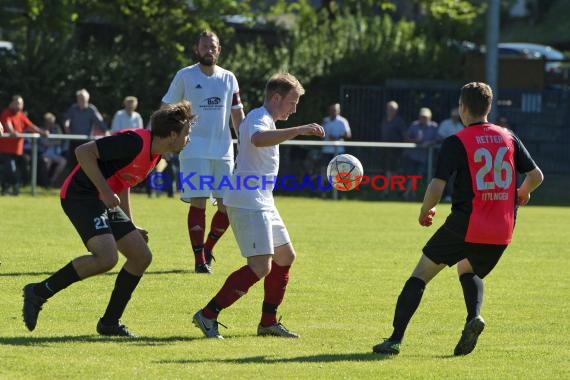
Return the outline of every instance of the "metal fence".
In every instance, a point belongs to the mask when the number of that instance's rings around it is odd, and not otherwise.
[[[498,108],[497,115],[507,117],[510,126],[520,138],[544,171],[549,174],[570,174],[570,91],[534,91],[506,90],[500,89],[497,100]],[[407,85],[403,83],[397,83],[392,86],[342,86],[340,93],[343,114],[350,122],[354,140],[381,141],[380,126],[385,110],[385,104],[392,99],[399,103],[399,114],[408,124],[417,119],[418,110],[422,107],[429,107],[432,111],[434,121],[439,122],[449,117],[451,109],[457,106],[460,85]],[[381,167],[377,154],[371,150],[363,153],[362,159],[371,163],[372,167]]]
[[[346,147],[349,153],[354,153],[362,162],[367,172],[376,173],[369,162],[361,158],[367,151],[377,151],[380,149],[411,149],[416,148],[416,144],[412,143],[404,143],[352,141],[348,142],[344,141],[322,141],[300,140],[291,140],[280,144],[285,146],[282,153],[284,158],[280,170],[280,175],[290,175],[297,172],[296,165],[300,165],[297,158],[301,158],[292,150],[296,148],[303,150],[304,154],[314,151],[320,151],[323,146]],[[30,139],[31,143],[31,161],[30,159],[31,175],[30,182],[32,195],[35,196],[37,192],[37,174],[38,142],[40,138],[45,138],[36,133],[25,133],[19,135],[20,137]],[[91,140],[95,137],[85,135],[51,134],[46,138],[61,140]],[[427,163],[426,172],[429,179],[432,175],[433,162],[435,153],[433,149],[429,149],[429,158]],[[7,138],[12,137],[8,134],[3,134],[0,138]],[[336,189],[333,196],[336,199]],[[238,142],[234,139],[234,144]]]

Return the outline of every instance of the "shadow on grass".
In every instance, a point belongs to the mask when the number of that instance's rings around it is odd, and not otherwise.
[[[0,337],[0,346],[47,346],[55,344],[78,343],[104,343],[123,344],[147,346],[154,346],[165,345],[180,342],[189,342],[199,338],[186,336],[152,337],[141,337],[133,339],[117,337],[108,337],[96,335],[79,335],[77,336],[62,336],[40,337],[28,337],[24,336],[14,337]]]
[[[53,274],[57,268],[54,268],[54,271],[36,272],[0,272],[0,277],[8,277],[31,276],[49,276]],[[184,269],[170,269],[168,270],[152,270],[145,272],[145,276],[159,275],[178,274],[194,274],[194,270]],[[113,271],[111,272],[107,272],[102,275],[115,276],[118,274],[118,271]]]
[[[263,355],[250,357],[230,359],[190,360],[192,359],[176,360],[165,360],[157,361],[154,363],[163,364],[192,364],[208,362],[217,363],[244,364],[260,363],[269,364],[298,363],[323,363],[348,361],[357,362],[385,360],[393,358],[393,356],[370,353],[345,353],[343,354],[325,354],[302,356],[287,358],[269,358]]]

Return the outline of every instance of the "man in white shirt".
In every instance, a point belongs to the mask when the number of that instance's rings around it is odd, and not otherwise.
[[[448,137],[462,130],[464,127],[460,119],[459,114],[458,108],[451,109],[450,118],[446,119],[442,121],[437,131],[438,137],[439,140],[443,140]]]
[[[230,306],[248,291],[250,287],[264,277],[264,297],[261,320],[256,334],[263,336],[268,335],[291,338],[297,338],[298,334],[289,331],[276,319],[277,309],[283,299],[289,277],[289,270],[295,258],[295,253],[286,228],[275,206],[272,191],[276,182],[279,164],[279,144],[300,135],[324,136],[324,129],[316,123],[277,130],[274,121],[286,119],[295,112],[300,96],[304,94],[304,89],[295,77],[287,73],[280,73],[272,76],[266,84],[264,106],[250,111],[240,127],[240,131],[236,169],[231,181],[231,187],[224,198],[232,228],[242,255],[247,259],[247,264],[231,274],[215,297],[202,309],[195,313],[192,321],[209,338],[222,338],[218,330],[217,317],[221,310]]]
[[[133,96],[128,96],[123,100],[124,109],[117,111],[114,116],[112,121],[111,132],[114,133],[126,129],[139,128],[143,128],[144,124],[141,116],[136,110],[138,103],[138,99]]]
[[[325,141],[340,141],[351,138],[351,130],[347,119],[340,115],[340,103],[335,103],[329,106],[329,116],[323,119],[323,126],[325,133]],[[344,146],[323,146],[322,151],[324,160],[326,164],[336,155],[346,152]]]
[[[244,116],[243,108],[239,95],[238,81],[233,73],[216,65],[221,49],[218,36],[212,32],[201,32],[195,51],[199,63],[183,68],[177,72],[161,102],[169,104],[185,99],[191,101],[194,111],[198,116],[197,123],[193,130],[191,141],[180,154],[180,166],[182,177],[187,178],[191,185],[182,181],[182,190],[181,199],[190,204],[187,222],[190,239],[195,259],[195,273],[211,273],[212,252],[215,244],[230,225],[222,200],[224,192],[216,190],[221,180],[228,177],[233,170],[233,146],[229,124],[230,115],[236,135]],[[212,219],[210,231],[205,243],[205,213],[206,201],[211,196],[216,197],[218,209]],[[206,186],[200,184],[200,178],[214,177],[213,190]],[[192,173],[197,173],[189,178]]]

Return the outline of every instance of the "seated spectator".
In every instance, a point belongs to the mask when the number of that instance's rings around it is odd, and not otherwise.
[[[144,124],[141,116],[136,110],[138,103],[138,99],[133,96],[127,96],[124,100],[124,109],[117,111],[114,116],[112,121],[111,132],[113,133],[117,132],[121,130],[135,128],[143,128]]]
[[[43,157],[48,173],[50,172],[48,186],[51,187],[55,187],[59,184],[59,180],[65,169],[67,161],[63,154],[63,140],[49,139],[45,138],[41,140],[43,153]],[[42,128],[51,134],[62,134],[62,129],[56,122],[55,115],[49,112],[44,115],[44,122]]]

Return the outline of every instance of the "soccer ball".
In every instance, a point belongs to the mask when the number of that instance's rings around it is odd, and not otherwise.
[[[353,190],[358,184],[360,182],[363,175],[363,167],[359,160],[355,157],[349,154],[341,154],[334,157],[329,163],[327,167],[327,177],[335,189],[342,191],[346,191]]]

